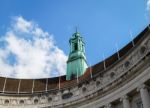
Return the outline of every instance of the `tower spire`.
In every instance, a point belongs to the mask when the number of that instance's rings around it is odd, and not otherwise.
[[[76,28],[76,34],[78,31],[78,29],[76,25],[75,30]]]
[[[70,45],[70,51],[69,56],[67,62],[67,69],[66,80],[69,80],[80,77],[82,75],[83,75],[86,70],[87,66],[88,68],[85,54],[85,44],[80,34],[77,30],[77,26],[76,28],[76,31],[72,36],[69,41]]]

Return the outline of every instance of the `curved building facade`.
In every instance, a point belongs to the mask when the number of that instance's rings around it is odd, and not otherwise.
[[[0,77],[0,108],[150,108],[150,97],[149,93],[150,89],[150,29],[147,27],[131,42],[128,44],[117,53],[117,52],[107,59],[88,68],[84,74],[80,77],[78,79],[66,80],[66,76],[57,77],[53,78],[37,79],[16,79],[10,78]]]

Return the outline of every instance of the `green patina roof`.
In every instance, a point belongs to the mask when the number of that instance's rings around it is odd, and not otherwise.
[[[69,41],[70,45],[70,50],[69,57],[67,63],[67,74],[66,79],[69,80],[73,78],[73,77],[75,78],[80,76],[83,75],[87,67],[87,63],[85,53],[85,43],[84,43],[82,38],[79,32],[75,32],[72,36]]]

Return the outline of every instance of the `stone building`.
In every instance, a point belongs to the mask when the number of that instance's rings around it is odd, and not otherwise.
[[[147,26],[136,38],[120,50],[105,60],[98,63],[92,66],[87,68],[83,75],[70,80],[66,80],[66,76],[44,79],[16,79],[10,78],[0,77],[0,108],[150,108],[150,97],[149,93],[150,89],[150,30]]]

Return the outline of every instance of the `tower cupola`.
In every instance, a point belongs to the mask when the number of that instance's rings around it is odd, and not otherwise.
[[[86,70],[87,66],[88,68],[85,54],[85,44],[82,37],[81,37],[80,33],[76,31],[72,36],[69,41],[70,45],[70,51],[67,63],[67,71],[66,80],[68,80],[76,78],[82,75],[83,75]]]

